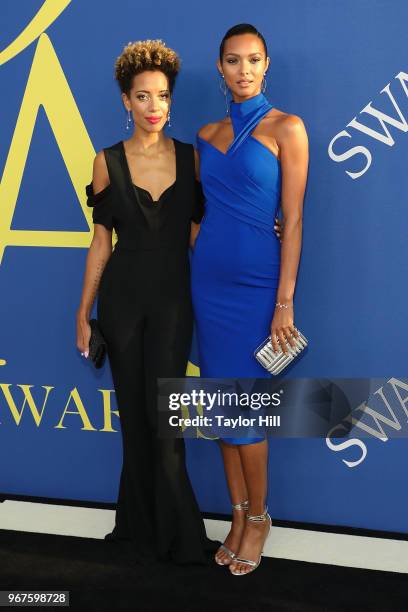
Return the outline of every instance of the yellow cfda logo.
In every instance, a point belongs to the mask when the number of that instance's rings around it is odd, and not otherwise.
[[[84,186],[89,180],[89,175],[95,153],[94,149],[51,41],[44,31],[64,10],[72,0],[46,0],[32,20],[13,42],[0,52],[0,65],[11,60],[39,37],[25,91],[6,161],[0,184],[0,266],[6,246],[73,247],[88,248],[91,237],[92,212],[86,205]],[[12,230],[11,225],[38,112],[39,106],[43,106],[77,196],[89,226],[89,231],[62,231]]]

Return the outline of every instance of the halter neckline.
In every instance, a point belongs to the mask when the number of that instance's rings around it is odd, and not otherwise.
[[[242,119],[255,110],[257,110],[265,105],[269,105],[270,104],[262,92],[252,97],[241,102],[230,101],[230,114],[232,119]]]
[[[248,138],[259,122],[273,107],[263,94],[262,92],[241,102],[230,101],[230,113],[234,136],[233,141],[228,149],[228,153],[232,153]]]

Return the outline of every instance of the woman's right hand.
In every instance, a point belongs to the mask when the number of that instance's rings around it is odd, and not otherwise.
[[[85,317],[81,315],[77,315],[77,347],[81,353],[86,358],[88,358],[89,352],[89,342],[91,335],[91,328],[88,321]]]

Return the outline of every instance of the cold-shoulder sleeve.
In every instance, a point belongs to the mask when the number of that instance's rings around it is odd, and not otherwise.
[[[114,226],[113,221],[113,213],[112,190],[110,184],[98,193],[94,194],[92,181],[90,184],[86,186],[87,204],[88,206],[93,208],[92,215],[94,224],[103,224],[108,230],[112,230]]]
[[[204,215],[205,207],[205,198],[202,187],[201,182],[195,179],[195,196],[194,200],[193,213],[191,218],[195,223],[200,224],[202,219]]]

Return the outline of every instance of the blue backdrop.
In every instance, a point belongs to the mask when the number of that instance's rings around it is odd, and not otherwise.
[[[171,136],[193,143],[199,126],[223,116],[224,104],[215,67],[219,42],[227,29],[238,22],[251,22],[265,34],[271,59],[266,95],[276,108],[303,117],[310,139],[310,169],[304,211],[304,240],[295,301],[295,322],[310,340],[309,352],[292,368],[291,377],[404,378],[408,355],[408,329],[406,318],[408,257],[406,193],[403,189],[408,146],[408,68],[406,56],[407,5],[403,0],[273,1],[252,4],[242,0],[200,3],[156,1],[154,7],[125,0],[116,5],[106,0],[66,0],[15,2],[4,0],[0,5],[0,88],[0,293],[0,492],[106,502],[116,500],[121,462],[121,444],[117,408],[108,364],[97,372],[77,353],[75,321],[92,227],[83,189],[91,177],[93,152],[126,137],[125,114],[113,76],[113,64],[126,42],[144,38],[161,38],[180,53],[183,62],[173,99]],[[269,510],[274,518],[408,532],[405,460],[406,440],[364,439],[366,455],[357,443],[335,453],[323,439],[271,441]],[[188,466],[203,511],[229,512],[229,502],[216,443],[200,440],[188,442]],[[368,398],[367,387],[362,386],[360,402]]]

